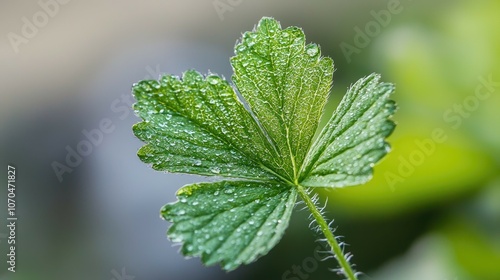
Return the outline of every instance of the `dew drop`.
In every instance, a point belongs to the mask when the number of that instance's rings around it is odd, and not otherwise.
[[[212,167],[211,169],[210,167],[210,171],[215,174],[219,174],[220,172],[220,168],[216,167]]]
[[[240,52],[244,51],[246,48],[246,46],[242,44],[241,44],[237,47],[237,51]]]
[[[306,53],[311,57],[313,57],[318,54],[319,50],[317,45],[315,44],[311,44],[307,46]]]
[[[217,85],[219,83],[219,79],[217,77],[213,76],[209,76],[208,78],[207,76],[207,80],[210,84],[214,85]]]
[[[248,39],[247,38],[246,43],[248,47],[252,47],[255,43],[256,42],[252,39]]]

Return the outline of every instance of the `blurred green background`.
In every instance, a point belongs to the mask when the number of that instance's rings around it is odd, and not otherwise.
[[[500,280],[500,1],[319,1],[282,0],[278,1],[224,0],[196,1],[42,1],[1,1],[0,6],[0,133],[0,158],[4,171],[9,162],[18,169],[17,206],[18,222],[17,273],[6,272],[6,226],[0,227],[0,279],[127,279],[128,274],[137,280],[162,279],[341,279],[328,270],[337,267],[332,259],[319,263],[312,258],[321,245],[308,227],[307,212],[297,210],[283,239],[269,254],[250,265],[227,274],[216,267],[204,268],[198,259],[185,260],[164,236],[168,224],[157,217],[160,206],[174,200],[174,192],[184,184],[208,179],[194,176],[158,173],[140,162],[135,154],[141,143],[132,136],[131,125],[139,120],[128,110],[131,83],[146,78],[156,78],[162,73],[180,74],[187,69],[219,73],[229,78],[232,72],[229,62],[235,42],[243,32],[252,29],[262,16],[274,16],[284,27],[294,25],[304,29],[308,41],[321,45],[322,53],[334,59],[336,69],[330,101],[325,110],[327,119],[350,84],[372,72],[380,72],[384,80],[397,84],[397,128],[389,140],[393,150],[375,169],[374,179],[366,185],[334,190],[319,190],[323,202],[328,197],[327,217],[335,220],[336,234],[342,236],[357,268],[367,279]],[[68,150],[86,138],[81,130],[97,129],[102,119],[109,119],[114,127],[71,172],[63,174],[60,182],[53,169],[53,161],[64,163]],[[6,186],[0,189],[0,219],[6,224]],[[1,182],[7,182],[5,171],[0,173]],[[26,22],[37,24],[31,31]]]

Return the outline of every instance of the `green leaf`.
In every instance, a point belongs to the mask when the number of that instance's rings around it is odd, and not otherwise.
[[[333,61],[329,58],[321,57],[319,45],[313,44],[305,45],[305,37],[303,31],[296,27],[290,27],[282,30],[278,22],[270,18],[263,18],[254,31],[244,33],[241,42],[236,45],[236,56],[231,58],[231,63],[234,69],[233,81],[241,94],[248,102],[251,109],[270,137],[279,154],[280,158],[278,173],[292,182],[296,182],[300,168],[316,131],[320,117],[332,83]]]
[[[182,80],[174,76],[164,76],[158,81],[149,80],[140,82],[133,87],[133,92],[137,102],[134,107],[137,113],[144,121],[133,126],[133,131],[137,137],[148,144],[141,148],[138,153],[142,161],[152,164],[153,169],[164,171],[243,178],[264,179],[276,178],[259,165],[267,164],[275,158],[268,141],[253,118],[240,101],[231,86],[224,80],[215,75],[210,75],[205,78],[197,72],[192,70],[184,73]]]
[[[173,241],[182,243],[182,253],[188,256],[200,256],[206,265],[221,263],[224,269],[231,270],[242,264],[246,264],[267,253],[279,240],[288,224],[293,206],[298,194],[306,202],[348,278],[355,279],[354,273],[326,222],[303,187],[319,187],[343,186],[366,181],[371,175],[371,166],[388,151],[384,138],[394,129],[394,124],[386,119],[394,112],[394,103],[387,98],[393,90],[392,84],[379,83],[379,76],[372,75],[356,83],[349,91],[327,126],[313,145],[312,141],[332,83],[333,63],[330,58],[321,57],[319,46],[306,43],[302,30],[296,27],[282,29],[275,19],[263,18],[254,31],[245,33],[242,40],[236,46],[236,56],[230,59],[235,72],[233,78],[236,89],[218,75],[210,74],[205,77],[193,70],[185,72],[182,78],[170,75],[162,76],[159,81],[142,81],[132,87],[137,102],[134,108],[143,121],[133,126],[134,134],[147,144],[138,151],[139,158],[157,170],[205,175],[222,176],[233,180],[184,186],[178,193],[179,201],[165,206],[161,212],[162,217],[172,222],[168,235]]]
[[[308,154],[301,177],[301,185],[308,187],[340,187],[359,184],[363,183],[371,179],[373,171],[373,165],[381,159],[390,149],[389,144],[384,140],[396,128],[394,123],[388,119],[395,111],[397,105],[388,97],[394,92],[394,86],[389,83],[380,83],[380,75],[372,74],[367,77],[360,79],[350,88],[330,120],[323,130]]]
[[[182,251],[185,256],[200,256],[205,264],[210,265],[220,262],[223,268],[227,270],[232,270],[243,264],[251,263],[257,258],[267,253],[279,240],[287,227],[297,194],[296,190],[288,186],[277,183],[270,183],[235,181],[223,181],[214,183],[204,183],[189,185],[184,187],[177,192],[178,202],[164,206],[161,212],[162,217],[174,223],[168,232],[169,238],[175,242],[183,242]]]

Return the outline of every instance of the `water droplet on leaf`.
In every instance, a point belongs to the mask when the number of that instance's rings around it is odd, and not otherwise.
[[[318,54],[319,50],[318,46],[315,44],[311,44],[306,47],[306,53],[311,57],[313,57]]]
[[[210,168],[210,171],[215,174],[219,174],[220,172],[220,168],[218,167],[214,167]]]

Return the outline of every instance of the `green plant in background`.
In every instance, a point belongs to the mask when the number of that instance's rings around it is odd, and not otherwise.
[[[300,28],[292,27],[284,29],[273,18],[263,18],[253,32],[246,32],[235,47],[236,55],[231,58],[235,88],[229,82],[214,74],[204,76],[193,70],[185,72],[182,78],[166,75],[157,80],[141,81],[132,88],[137,101],[134,108],[143,121],[133,126],[134,134],[147,144],[138,151],[139,158],[157,170],[228,178],[217,182],[191,184],[177,191],[178,201],[164,206],[160,216],[173,223],[167,234],[172,241],[183,243],[181,251],[185,256],[199,256],[206,265],[221,264],[224,269],[232,270],[243,264],[247,264],[266,254],[279,240],[285,231],[298,195],[304,201],[340,265],[339,271],[349,279],[356,279],[356,274],[311,194],[314,188],[342,187],[364,183],[372,177],[372,166],[388,152],[389,146],[384,140],[396,127],[389,118],[395,110],[395,103],[388,98],[394,90],[394,85],[380,82],[380,76],[373,74],[361,79],[351,86],[326,126],[313,141],[332,83],[333,60],[321,56],[319,46],[305,43],[305,36]]]

